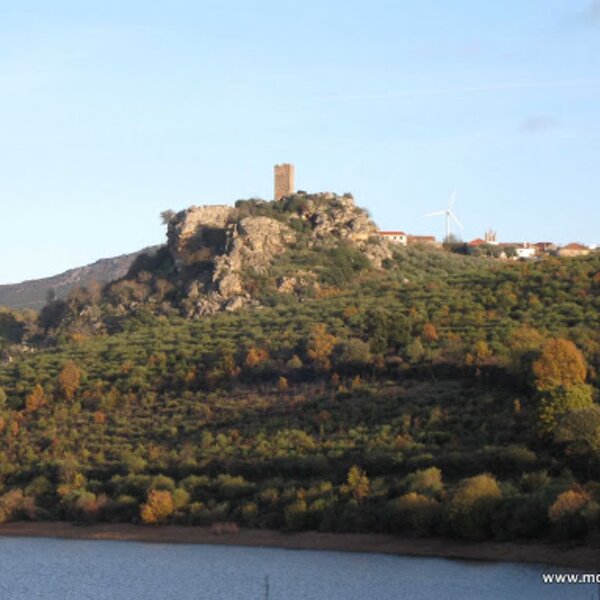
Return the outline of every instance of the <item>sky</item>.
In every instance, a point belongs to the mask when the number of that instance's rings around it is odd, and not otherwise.
[[[295,163],[297,188],[309,191],[351,192],[382,229],[400,229],[415,234],[445,235],[443,218],[427,218],[424,214],[444,208],[453,189],[458,187],[455,211],[465,228],[455,232],[465,241],[482,236],[488,227],[497,231],[499,241],[542,241],[600,243],[600,0],[506,0],[497,3],[472,0],[252,0],[18,0],[0,0],[0,284],[56,274],[70,268],[163,242],[165,233],[158,214],[165,209],[180,210],[194,204],[230,203],[248,197],[272,198],[272,167],[279,162]]]

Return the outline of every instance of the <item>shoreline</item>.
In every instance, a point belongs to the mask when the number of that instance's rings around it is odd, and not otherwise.
[[[265,547],[300,550],[359,552],[416,557],[422,557],[501,562],[533,563],[588,570],[592,572],[600,572],[600,549],[587,546],[575,546],[564,544],[522,544],[510,542],[468,542],[435,538],[415,538],[381,534],[327,533],[313,532],[286,533],[274,530],[242,529],[237,533],[217,535],[207,527],[169,525],[157,526],[146,526],[122,523],[112,524],[77,525],[66,522],[13,522],[0,524],[0,537],[38,537],[68,539],[221,545],[252,547]]]

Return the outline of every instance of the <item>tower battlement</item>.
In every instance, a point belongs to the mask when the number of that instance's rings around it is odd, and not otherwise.
[[[274,166],[274,198],[276,201],[280,200],[284,197],[293,194],[295,191],[295,167],[291,164],[285,163],[283,164],[278,164]]]

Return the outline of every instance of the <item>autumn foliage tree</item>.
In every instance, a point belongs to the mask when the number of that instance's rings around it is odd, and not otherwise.
[[[560,494],[549,508],[548,513],[549,518],[553,521],[558,521],[565,518],[573,516],[579,512],[591,499],[589,494],[585,491],[581,489],[570,489]]]
[[[543,344],[540,357],[532,364],[536,387],[540,391],[544,391],[561,386],[565,388],[585,382],[587,369],[584,356],[574,343],[569,340],[558,338],[550,338]]]
[[[433,323],[427,322],[423,327],[422,337],[426,342],[431,343],[437,341],[439,337],[436,327]]]
[[[158,490],[154,489],[148,493],[147,502],[141,506],[140,515],[143,523],[148,524],[155,524],[163,522],[174,512],[174,504],[171,492],[164,490]]]
[[[326,371],[331,368],[330,358],[334,347],[336,343],[336,337],[328,332],[325,325],[321,323],[315,325],[312,329],[308,340],[307,349],[307,356],[318,370]]]
[[[57,383],[59,391],[67,400],[72,399],[80,385],[81,379],[81,371],[74,361],[68,361],[58,376]]]
[[[267,350],[263,348],[251,347],[246,354],[245,363],[244,363],[247,368],[253,368],[258,366],[265,362],[268,359],[269,355]]]
[[[34,412],[43,406],[47,403],[47,399],[44,390],[40,384],[36,384],[31,393],[27,397],[25,402],[25,406],[26,412],[30,413]]]
[[[592,389],[585,384],[587,368],[584,356],[571,340],[557,338],[548,339],[543,345],[540,357],[533,364],[533,370],[537,390],[540,395],[539,410],[540,425],[544,432],[553,432],[562,418],[571,411],[585,409],[592,405]]]
[[[352,496],[358,503],[362,503],[368,496],[370,489],[370,483],[367,475],[363,469],[356,465],[354,465],[348,471],[346,484],[343,487],[343,491],[352,495]]]
[[[485,473],[462,481],[451,499],[449,509],[449,518],[452,529],[459,536],[474,540],[482,540],[490,535],[491,515],[495,506],[502,496],[500,488],[494,477]]]

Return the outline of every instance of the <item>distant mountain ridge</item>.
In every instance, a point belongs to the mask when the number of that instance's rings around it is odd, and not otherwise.
[[[141,254],[156,249],[154,248],[147,248],[140,251],[115,257],[101,259],[91,264],[71,269],[57,275],[45,278],[30,280],[15,284],[8,284],[0,285],[0,305],[16,309],[30,309],[39,310],[46,304],[49,292],[54,293],[57,299],[65,299],[73,288],[84,286],[93,281],[104,283],[110,282],[125,276],[134,260]]]

